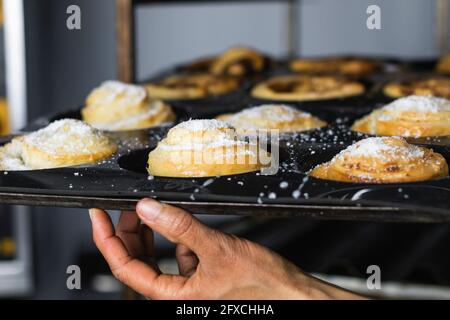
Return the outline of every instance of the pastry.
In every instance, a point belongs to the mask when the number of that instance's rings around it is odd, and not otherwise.
[[[117,131],[141,129],[157,126],[175,120],[175,115],[170,106],[160,100],[154,100],[150,99],[145,89],[139,86],[127,84],[116,81],[108,81],[103,83],[92,91],[86,99],[86,105],[81,112],[83,120],[98,129],[112,131]]]
[[[450,54],[448,54],[440,58],[435,68],[437,72],[442,73],[450,73]]]
[[[44,128],[30,134],[14,138],[10,143],[0,147],[0,170],[28,170],[53,168],[93,163],[109,157],[117,151],[117,145],[100,131],[79,120],[69,119],[62,119],[54,122]]]
[[[365,183],[396,183],[420,181],[425,181],[448,176],[448,166],[444,157],[430,149],[409,144],[402,138],[397,137],[375,137],[362,140],[350,146],[338,154],[329,162],[316,166],[310,173],[311,176],[322,179],[346,182]]]
[[[383,89],[384,94],[390,97],[395,98],[411,95],[431,95],[445,98],[450,99],[450,78],[440,77],[428,77],[430,78],[410,80],[388,83]]]
[[[201,58],[194,61],[185,65],[179,67],[178,69],[180,72],[189,73],[209,73],[210,69],[211,66],[214,61],[215,57],[204,57],[206,58]]]
[[[415,137],[440,136],[450,135],[450,101],[446,99],[429,96],[409,96],[400,98],[381,108],[375,110],[370,114],[355,122],[352,127],[352,130],[363,133],[378,135],[392,136]]]
[[[246,47],[234,47],[227,50],[220,55],[213,57],[208,57],[200,59],[180,68],[180,71],[191,73],[209,73],[217,75],[227,75],[240,77],[264,71],[269,65],[269,59],[257,51]]]
[[[370,74],[377,70],[379,68],[379,64],[374,60],[365,58],[343,57],[339,57],[335,58],[328,58],[306,59],[297,59],[291,62],[290,65],[291,70],[305,74],[340,74],[348,76],[358,77]]]
[[[174,99],[195,99],[224,94],[236,89],[240,83],[237,78],[226,76],[218,76],[207,74],[193,74],[191,75],[174,75],[166,78],[161,81],[147,84],[146,87],[147,91],[152,98],[157,99],[165,99],[169,100]]]
[[[363,85],[357,81],[353,81],[337,76],[321,76],[299,75],[288,75],[286,76],[277,76],[263,82],[255,86],[252,91],[252,96],[257,98],[273,100],[288,101],[296,101],[319,100],[348,97],[358,95],[363,93],[365,89]]]
[[[234,114],[226,114],[218,116],[217,119],[225,121],[229,123],[239,131],[258,130],[267,130],[276,129],[282,132],[297,132],[309,130],[322,127],[327,123],[308,113],[287,105],[268,104],[255,107],[249,108]]]
[[[267,66],[267,59],[261,54],[255,50],[243,47],[233,47],[226,51],[215,59],[211,64],[210,71],[212,74],[221,75],[242,76],[263,71]]]
[[[181,123],[169,130],[166,138],[159,142],[156,148],[150,152],[148,159],[148,171],[150,175],[173,177],[203,177],[229,175],[257,171],[263,168],[260,156],[263,151],[267,157],[267,152],[259,148],[258,144],[237,139],[235,129],[227,123],[216,120],[191,120]]]

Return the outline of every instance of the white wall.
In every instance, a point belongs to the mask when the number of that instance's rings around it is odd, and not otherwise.
[[[138,54],[138,77],[142,78],[165,67],[184,60],[188,60],[209,53],[213,53],[237,43],[251,45],[276,55],[285,55],[287,46],[285,35],[287,20],[287,4],[282,1],[272,3],[252,4],[226,4],[162,5],[142,7],[138,12],[137,32]],[[411,58],[433,57],[437,55],[437,50],[434,42],[435,0],[300,0],[299,13],[300,22],[299,29],[300,55],[323,55],[337,53],[353,53],[397,56]],[[381,9],[382,30],[368,30],[366,26],[367,7],[372,4],[378,4]]]
[[[210,54],[216,53],[236,44],[242,44],[254,47],[274,55],[285,55],[287,46],[286,32],[287,28],[287,7],[284,1],[256,4],[244,3],[222,4],[208,5],[204,4],[182,5],[168,5],[144,6],[138,10],[137,18],[138,80],[171,65]]]
[[[302,40],[301,45],[301,53],[307,55],[342,53],[354,53],[411,57],[428,57],[436,55],[437,51],[434,40],[435,0],[302,0],[301,13],[300,35]],[[381,10],[381,30],[369,30],[366,26],[366,8],[373,3],[379,5]]]

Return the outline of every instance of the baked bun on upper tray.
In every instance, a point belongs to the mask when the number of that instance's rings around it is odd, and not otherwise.
[[[216,119],[228,122],[239,132],[245,133],[246,131],[253,130],[268,130],[275,129],[282,133],[307,131],[308,130],[324,127],[327,123],[307,112],[302,111],[288,105],[276,104],[268,104],[249,108],[233,114],[224,114],[216,117]]]
[[[258,73],[267,69],[270,63],[270,60],[258,51],[247,47],[232,47],[221,54],[217,56],[208,58],[203,58],[195,61],[181,68],[181,71],[193,73],[195,72],[208,73],[219,75],[225,75],[241,77]]]
[[[175,115],[170,106],[160,100],[154,100],[150,98],[144,88],[136,85],[127,84],[117,81],[108,81],[103,83],[92,91],[86,99],[86,105],[81,111],[82,117],[84,121],[101,130],[116,131],[143,129],[160,125],[164,123],[175,121]]]
[[[410,144],[400,137],[374,137],[361,140],[342,151],[334,157],[331,161],[318,165],[310,172],[310,176],[322,179],[345,182],[364,183],[399,183],[406,182],[425,181],[448,176],[448,166],[444,157],[430,149]]]
[[[328,57],[324,58],[302,58],[291,61],[290,66],[292,71],[304,74],[339,74],[347,76],[358,77],[364,76],[372,73],[377,70],[380,66],[378,62],[372,59],[353,57]]]
[[[450,54],[448,54],[441,57],[436,65],[435,69],[438,73],[442,73],[446,74],[450,73]]]
[[[381,108],[375,110],[353,124],[352,130],[363,133],[377,135],[412,137],[419,137],[442,136],[450,135],[450,101],[446,99],[429,96],[407,96],[396,100],[388,104]]]
[[[271,78],[256,85],[252,90],[251,95],[256,98],[272,100],[287,101],[301,101],[324,100],[355,96],[364,93],[365,89],[364,85],[359,82],[347,79],[339,76],[325,75],[321,76],[305,75],[286,75],[284,76],[276,76]]]
[[[417,79],[398,81],[391,82],[384,86],[383,92],[387,96],[393,98],[397,98],[410,95],[430,95],[450,99],[450,79],[442,76],[433,76],[429,77],[426,77],[422,79]]]
[[[155,99],[172,100],[197,99],[220,95],[234,91],[239,85],[239,80],[235,77],[215,75],[203,73],[204,74],[182,74],[169,76],[159,81],[152,82],[145,85],[147,91],[150,97]]]
[[[0,148],[0,170],[28,170],[45,169],[95,163],[109,157],[115,153],[117,149],[116,144],[100,131],[81,121],[72,119],[64,119],[56,121],[37,131],[26,135],[14,138],[13,140]]]
[[[216,120],[190,120],[179,124],[169,130],[166,136],[148,156],[148,171],[150,175],[172,177],[205,177],[229,175],[257,171],[263,168],[260,157],[260,150],[267,156],[267,152],[261,149],[257,143],[249,142],[238,139],[235,129],[227,123]]]

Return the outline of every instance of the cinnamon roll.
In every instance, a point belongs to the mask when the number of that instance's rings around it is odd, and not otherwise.
[[[290,75],[286,76],[276,76],[255,86],[252,91],[252,96],[258,98],[271,100],[288,101],[297,101],[320,100],[348,97],[358,95],[363,93],[365,89],[363,85],[357,81],[353,81],[337,76],[320,76],[298,75]]]
[[[210,69],[211,74],[221,75],[242,76],[263,71],[267,66],[267,59],[260,53],[252,49],[243,47],[234,47],[226,51],[212,62]]]
[[[83,120],[98,129],[112,131],[119,131],[141,129],[157,126],[175,120],[175,115],[170,106],[160,100],[156,100],[150,99],[145,89],[139,86],[127,84],[116,81],[108,81],[103,83],[92,91],[86,99],[86,105],[81,112]]]
[[[218,116],[217,119],[225,121],[229,123],[239,131],[244,132],[250,130],[268,130],[275,129],[282,133],[287,132],[299,132],[319,128],[326,126],[326,122],[308,113],[287,105],[282,105],[268,104],[249,108],[234,114],[226,114]]]
[[[430,95],[450,99],[450,78],[440,77],[427,77],[429,78],[422,79],[408,80],[388,83],[383,89],[384,94],[389,97],[396,98],[411,95]]]
[[[448,166],[444,157],[430,149],[409,144],[402,138],[398,137],[375,137],[362,140],[350,146],[338,154],[329,162],[316,166],[310,173],[310,175],[317,178],[344,182],[367,183],[398,183],[431,180],[448,176]]]
[[[161,81],[147,84],[146,87],[149,96],[155,99],[171,100],[184,99],[196,99],[220,95],[233,91],[238,87],[239,83],[237,78],[226,76],[221,76],[206,74],[189,74],[187,75],[176,75],[167,77]]]
[[[79,120],[69,119],[63,119],[52,123],[46,127],[30,134],[14,138],[10,143],[0,147],[0,170],[23,170],[44,169],[71,166],[94,163],[109,157],[115,153],[117,149],[116,144],[100,131]]]
[[[224,75],[240,77],[257,73],[263,71],[269,67],[270,59],[266,57],[258,51],[244,47],[234,47],[227,50],[221,54],[213,57],[208,57],[199,59],[185,66],[181,67],[181,72],[196,73],[209,73],[217,75]]]
[[[357,77],[364,76],[374,72],[379,68],[379,64],[375,61],[371,59],[351,57],[336,57],[334,58],[299,59],[294,60],[290,64],[290,68],[295,72],[306,74],[340,74],[348,76]]]
[[[385,106],[375,110],[370,114],[355,122],[352,127],[352,130],[363,133],[378,135],[392,136],[415,137],[440,136],[450,135],[450,101],[446,99],[429,96],[406,96],[408,97],[400,98]]]
[[[448,54],[440,58],[435,68],[438,73],[446,73],[444,74],[450,73],[450,54]]]
[[[169,130],[166,138],[159,142],[156,148],[150,152],[148,159],[148,171],[150,175],[173,177],[203,177],[229,175],[257,171],[264,167],[261,161],[261,154],[268,155],[266,151],[259,148],[258,144],[239,140],[233,127],[224,122],[216,120],[192,120],[181,123]]]

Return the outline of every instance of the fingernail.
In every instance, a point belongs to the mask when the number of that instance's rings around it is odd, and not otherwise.
[[[155,200],[149,198],[145,198],[141,200],[140,200],[137,205],[136,210],[138,214],[147,220],[153,220],[157,217],[160,212],[163,205],[159,202]]]
[[[88,212],[89,210],[89,214],[91,221],[93,220],[93,216],[95,211],[95,209],[89,209]]]

